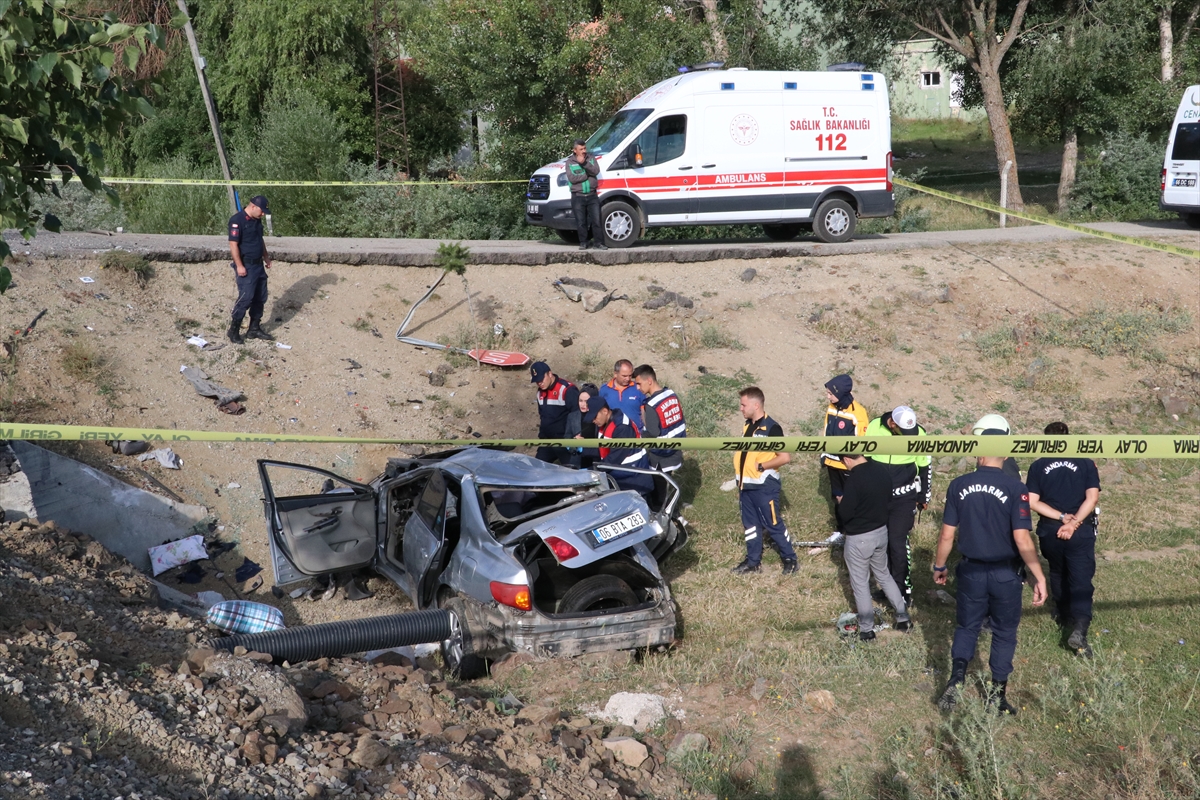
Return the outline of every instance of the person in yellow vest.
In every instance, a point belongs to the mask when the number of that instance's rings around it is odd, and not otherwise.
[[[855,400],[852,393],[853,383],[851,376],[844,374],[836,376],[826,383],[825,387],[829,404],[826,411],[823,435],[827,437],[844,436],[862,436],[865,432],[870,419],[867,409]],[[828,454],[822,454],[822,461],[829,474],[831,496],[835,504],[842,495],[847,469],[839,456]]]
[[[906,606],[912,606],[911,551],[909,539],[917,509],[926,509],[931,497],[930,475],[931,457],[927,455],[885,455],[872,453],[870,459],[886,465],[892,478],[892,490],[888,508],[887,528],[889,572],[904,597]],[[915,412],[909,406],[899,406],[890,412],[870,421],[865,432],[865,436],[927,436],[925,429],[918,424]]]
[[[782,517],[780,506],[781,484],[778,468],[790,462],[790,453],[765,447],[761,450],[753,448],[753,443],[747,443],[748,448],[734,453],[735,480],[738,489],[746,546],[746,558],[731,571],[740,575],[760,572],[764,535],[770,536],[782,560],[782,573],[787,576],[798,573],[798,560]],[[743,438],[780,437],[784,435],[782,427],[765,413],[765,394],[755,385],[740,390],[740,410],[744,419]]]

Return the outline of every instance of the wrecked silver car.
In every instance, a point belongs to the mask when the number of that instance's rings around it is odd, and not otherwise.
[[[448,668],[466,678],[485,675],[488,661],[513,651],[552,656],[666,645],[675,639],[675,607],[659,564],[687,541],[686,523],[677,515],[680,487],[670,476],[651,470],[656,490],[646,499],[634,491],[620,490],[604,469],[578,470],[545,463],[517,453],[481,448],[470,448],[423,457],[390,459],[384,473],[366,485],[311,466],[268,460],[259,461],[276,583],[281,586],[315,576],[369,567],[401,588],[418,608],[445,608],[458,620],[456,634],[441,646]]]

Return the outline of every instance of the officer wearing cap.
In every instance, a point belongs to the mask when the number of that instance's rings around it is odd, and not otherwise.
[[[764,534],[770,536],[782,560],[782,574],[787,575],[798,573],[798,560],[782,517],[780,504],[781,484],[778,468],[790,462],[790,454],[784,450],[738,450],[734,455],[735,479],[739,492],[741,518],[743,523],[747,554],[743,561],[731,570],[736,574],[760,573]],[[744,419],[743,437],[783,437],[783,428],[765,412],[765,396],[761,389],[750,385],[739,392],[741,413]]]
[[[1027,472],[1030,508],[1040,514],[1036,532],[1041,552],[1049,565],[1049,588],[1053,604],[1050,612],[1056,622],[1072,629],[1066,645],[1082,656],[1089,657],[1093,654],[1086,638],[1092,617],[1093,579],[1095,572],[1096,508],[1100,493],[1098,470],[1091,459],[1062,458],[1054,457],[1035,460]],[[1043,429],[1046,435],[1069,435],[1066,423],[1055,422]]]
[[[268,294],[266,270],[270,268],[272,261],[265,246],[261,219],[269,210],[266,196],[259,195],[254,197],[245,207],[230,218],[228,225],[228,238],[238,293],[232,312],[231,324],[227,332],[228,339],[235,344],[241,344],[245,341],[240,332],[242,321],[248,311],[250,318],[250,324],[245,337],[274,342],[274,338],[261,329],[261,319]]]
[[[629,471],[620,467],[648,470],[651,466],[645,450],[641,448],[602,447],[598,448],[598,461],[618,467],[610,472],[620,489],[638,491],[644,498],[650,495],[654,488],[653,478],[649,474]],[[619,409],[611,409],[603,396],[593,396],[588,399],[587,411],[583,416],[583,422],[597,427],[597,437],[602,440],[621,439],[641,439],[640,433],[627,415]]]
[[[978,637],[985,619],[990,619],[992,638],[989,665],[993,676],[987,699],[999,712],[1014,715],[1018,712],[1006,699],[1007,682],[1011,673],[1022,606],[1022,562],[1032,577],[1034,606],[1040,606],[1046,600],[1046,582],[1030,535],[1031,519],[1027,487],[1002,471],[1003,457],[982,456],[977,459],[977,469],[952,481],[947,490],[943,522],[933,566],[935,584],[946,585],[948,576],[947,560],[955,543],[956,530],[961,558],[957,567],[957,623],[952,646],[952,674],[938,705],[945,711],[953,710],[966,677],[967,664],[974,656]],[[981,431],[981,435],[1005,435],[1003,430],[991,428]]]
[[[892,455],[872,454],[871,460],[886,465],[892,480],[891,496],[888,503],[887,534],[888,543],[887,556],[889,573],[903,595],[906,605],[912,605],[911,560],[910,537],[917,509],[925,509],[930,501],[931,486],[930,477],[931,456],[915,454]],[[918,424],[915,412],[909,406],[899,406],[890,412],[872,420],[867,427],[865,436],[927,436],[925,429]]]
[[[542,439],[562,439],[575,438],[581,429],[581,410],[579,400],[579,391],[574,384],[555,375],[546,362],[538,361],[530,366],[531,382],[538,386],[537,398],[539,417],[538,437]],[[579,454],[571,448],[560,446],[542,446],[537,449],[536,459],[579,468]]]

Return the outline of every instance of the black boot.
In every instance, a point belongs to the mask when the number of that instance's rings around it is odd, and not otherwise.
[[[232,321],[227,333],[227,336],[230,341],[235,344],[243,344],[244,340],[240,333],[241,321]]]
[[[260,320],[252,319],[245,338],[259,339],[266,341],[276,341],[273,337],[261,329],[260,324]]]
[[[1074,628],[1067,641],[1068,647],[1084,658],[1092,658],[1093,652],[1087,640],[1087,635],[1090,621],[1075,622]]]
[[[968,660],[962,659],[954,659],[950,679],[943,693],[938,701],[938,705],[941,710],[948,712],[953,710],[956,705],[960,695],[962,686],[965,682]]]
[[[1007,681],[993,681],[988,691],[988,705],[994,708],[998,714],[1006,714],[1010,716],[1016,716],[1019,710],[1007,701],[1006,695]]]

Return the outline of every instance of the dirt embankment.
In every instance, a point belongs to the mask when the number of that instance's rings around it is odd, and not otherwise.
[[[0,527],[0,797],[101,799],[120,796],[150,799],[347,797],[352,798],[609,798],[681,795],[686,787],[666,764],[667,746],[651,737],[633,739],[634,729],[600,723],[545,706],[523,706],[513,698],[498,699],[447,680],[432,661],[385,654],[372,663],[351,659],[331,659],[275,668],[254,654],[239,657],[191,648],[212,633],[196,620],[157,607],[154,584],[85,535],[28,520]]]

